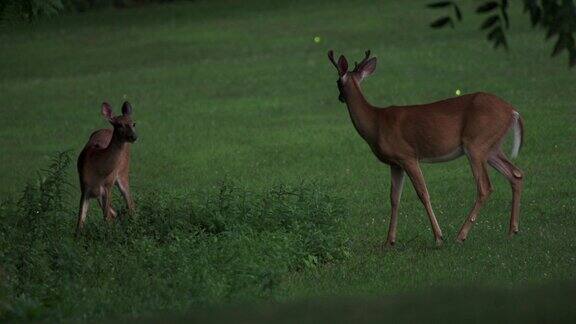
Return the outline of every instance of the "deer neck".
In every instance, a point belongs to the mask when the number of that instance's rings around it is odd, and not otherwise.
[[[103,153],[103,160],[101,164],[102,168],[103,168],[102,173],[109,174],[113,172],[117,167],[120,161],[123,157],[123,152],[127,150],[129,146],[129,144],[121,139],[118,133],[114,130],[112,137],[109,144],[106,148]]]
[[[346,102],[351,119],[357,131],[363,139],[370,144],[376,141],[377,133],[377,125],[376,110],[367,102],[357,81],[352,77],[349,83],[343,88]]]

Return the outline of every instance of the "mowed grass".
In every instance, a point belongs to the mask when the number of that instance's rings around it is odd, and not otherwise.
[[[351,256],[338,262],[287,273],[269,298],[282,301],[331,296],[390,296],[443,286],[462,287],[513,288],[574,279],[576,267],[575,170],[575,131],[576,75],[565,67],[565,58],[550,59],[551,43],[544,43],[542,33],[532,31],[518,4],[512,4],[512,28],[509,32],[510,52],[493,51],[477,28],[479,20],[471,15],[455,30],[433,31],[427,24],[440,14],[424,8],[425,1],[368,1],[362,4],[348,1],[295,1],[283,4],[225,1],[195,1],[125,10],[105,10],[70,16],[4,30],[0,35],[0,195],[14,195],[56,151],[71,149],[77,155],[94,129],[108,126],[100,117],[100,102],[109,100],[118,113],[123,100],[132,102],[140,138],[133,146],[132,183],[134,193],[187,196],[212,188],[223,179],[231,178],[254,191],[280,183],[294,185],[306,181],[343,200],[348,213],[344,232],[352,243]],[[427,217],[410,184],[406,185],[400,209],[397,249],[382,252],[389,216],[389,170],[377,161],[352,126],[345,106],[337,101],[336,73],[326,58],[327,49],[345,53],[350,61],[360,60],[368,48],[379,58],[376,73],[363,83],[368,100],[378,106],[426,103],[452,96],[457,88],[466,93],[487,90],[505,99],[519,110],[526,122],[524,147],[515,163],[526,173],[519,235],[510,241],[506,236],[511,196],[508,183],[491,169],[491,177],[495,190],[464,246],[452,242],[475,198],[475,186],[466,159],[423,167],[433,204],[447,243],[435,249]],[[70,213],[62,216],[62,236],[72,235],[78,195],[76,191],[69,199]],[[104,226],[94,203],[88,221],[92,227]],[[68,179],[78,191],[76,175],[71,167]],[[166,296],[167,300],[186,298],[178,294]],[[321,36],[321,43],[314,43],[313,36]]]

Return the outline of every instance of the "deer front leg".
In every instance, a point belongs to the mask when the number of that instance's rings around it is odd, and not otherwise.
[[[387,240],[385,246],[386,247],[393,247],[396,242],[396,234],[397,224],[398,210],[402,193],[404,180],[404,170],[398,166],[391,166],[391,188],[390,192],[391,210],[391,214]]]
[[[443,237],[442,232],[440,228],[431,206],[430,199],[422,172],[417,161],[409,161],[403,165],[404,169],[410,178],[419,198],[423,204],[426,210],[431,225],[435,240],[437,246],[441,246],[443,242]]]

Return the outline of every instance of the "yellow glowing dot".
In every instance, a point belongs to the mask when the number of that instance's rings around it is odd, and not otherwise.
[[[318,43],[322,40],[321,39],[319,36],[315,36],[314,38],[314,42],[317,43]]]
[[[461,90],[459,89],[458,88],[455,92],[456,95],[459,96],[461,95]]]

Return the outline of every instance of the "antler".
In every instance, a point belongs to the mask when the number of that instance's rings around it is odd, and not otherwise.
[[[328,52],[328,56],[333,65],[335,66],[338,71],[340,71],[339,67],[336,62],[334,58],[334,55],[333,50],[331,50]]]
[[[362,65],[366,63],[366,62],[370,57],[371,51],[369,50],[368,49],[365,53],[365,57],[359,64],[355,63],[355,66],[354,71],[358,71],[362,66]]]

